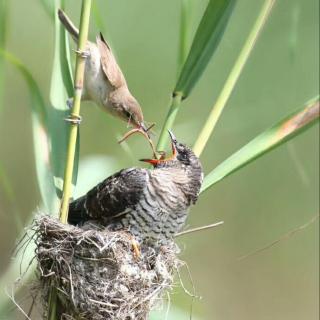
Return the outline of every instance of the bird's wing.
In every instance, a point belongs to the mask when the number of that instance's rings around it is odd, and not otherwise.
[[[126,85],[126,82],[121,70],[117,63],[117,62],[108,44],[103,37],[101,33],[97,36],[96,40],[97,46],[98,46],[101,57],[101,65],[104,73],[107,78],[113,87],[118,88],[124,85]]]
[[[72,202],[69,209],[69,222],[75,224],[83,221],[83,220],[104,218],[112,220],[112,219],[123,215],[132,210],[139,201],[146,185],[147,173],[147,169],[135,168],[131,168],[129,169],[125,169],[109,177],[92,189],[84,196]]]

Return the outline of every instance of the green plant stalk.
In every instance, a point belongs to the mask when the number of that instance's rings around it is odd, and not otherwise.
[[[164,150],[166,143],[167,143],[168,137],[167,131],[172,128],[174,122],[181,104],[182,98],[182,93],[177,93],[172,99],[172,100],[168,113],[161,131],[157,146],[157,150]]]
[[[197,156],[200,156],[204,149],[212,133],[229,98],[242,71],[247,61],[259,35],[262,29],[270,14],[272,8],[274,4],[275,0],[266,0],[250,33],[234,65],[215,104],[214,105],[205,124],[200,133],[194,145],[193,150]]]
[[[80,54],[85,51],[85,46],[87,41],[89,25],[91,4],[91,0],[83,0],[82,4],[81,19],[80,21],[78,49],[79,54],[77,55],[74,85],[74,95],[73,106],[71,114],[71,119],[79,119],[80,115],[80,106],[83,84],[85,64],[85,58]],[[73,170],[77,136],[78,132],[78,124],[70,122],[70,130],[65,171],[63,189],[63,194],[60,212],[60,219],[62,223],[67,223],[69,203],[71,195],[71,187]]]
[[[89,27],[91,4],[91,0],[83,0],[82,3],[81,15],[79,32],[78,53],[76,60],[76,64],[74,84],[74,96],[73,105],[70,118],[75,120],[80,119],[80,107],[83,84],[85,64],[85,57],[80,53],[84,52],[87,40]],[[60,211],[60,221],[63,223],[67,223],[68,218],[69,200],[70,202],[72,183],[72,178],[76,145],[78,130],[78,124],[74,122],[70,122],[69,145],[68,146],[65,173],[64,178],[63,193]],[[57,312],[57,295],[56,288],[52,286],[49,294],[48,309],[48,320],[57,320],[56,310]]]

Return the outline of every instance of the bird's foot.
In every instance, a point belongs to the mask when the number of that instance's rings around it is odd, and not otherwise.
[[[73,100],[72,96],[70,99],[69,97],[66,101],[66,106],[67,104],[68,109],[72,109],[73,105],[74,98]]]
[[[79,56],[86,59],[86,58],[90,57],[90,52],[85,50],[74,50]]]
[[[82,121],[82,117],[80,116],[74,115],[72,114],[66,118],[65,117],[65,121],[75,125],[80,125],[81,121]]]
[[[132,244],[133,254],[135,259],[138,260],[140,259],[141,255],[140,246],[138,242],[136,241],[134,237],[133,236],[131,240]]]
[[[147,129],[143,129],[142,127],[135,128],[127,132],[118,142],[119,143],[121,143],[127,139],[132,135],[135,133],[139,133],[143,135],[148,141],[152,149],[152,151],[155,158],[157,155],[154,144],[149,135],[148,132],[155,124],[150,125]]]

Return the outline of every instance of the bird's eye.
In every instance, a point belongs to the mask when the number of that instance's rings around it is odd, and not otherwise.
[[[187,159],[187,155],[183,152],[179,154],[179,158],[182,160],[186,160]]]
[[[132,115],[131,114],[129,111],[125,110],[124,113],[127,118],[131,118]]]

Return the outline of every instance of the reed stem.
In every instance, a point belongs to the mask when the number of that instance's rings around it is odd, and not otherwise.
[[[266,0],[246,41],[230,73],[218,98],[212,109],[212,110],[195,143],[193,149],[194,153],[198,156],[200,156],[204,149],[216,125],[229,98],[246,63],[260,33],[264,25],[268,18],[275,1],[276,0]]]
[[[77,120],[80,120],[80,107],[83,84],[85,64],[86,59],[84,54],[88,35],[91,5],[91,0],[83,0],[82,3],[78,45],[75,71],[74,88],[74,94],[73,105],[70,116],[70,125],[69,140],[67,152],[66,165],[64,179],[62,200],[60,210],[60,221],[66,224],[68,220],[68,212],[72,186],[72,178],[78,130],[78,125]],[[53,282],[49,293],[48,310],[48,320],[57,320],[57,292]]]
[[[70,122],[70,129],[66,163],[63,188],[63,193],[60,211],[60,219],[62,223],[67,223],[68,217],[68,211],[72,188],[72,177],[74,165],[74,160],[76,147],[76,143],[78,131],[78,125],[75,120],[80,119],[80,105],[83,86],[85,63],[86,59],[84,55],[88,34],[90,16],[91,0],[83,0],[82,5],[79,33],[79,38],[76,62],[74,85],[74,96],[73,105],[70,117],[75,122]]]

